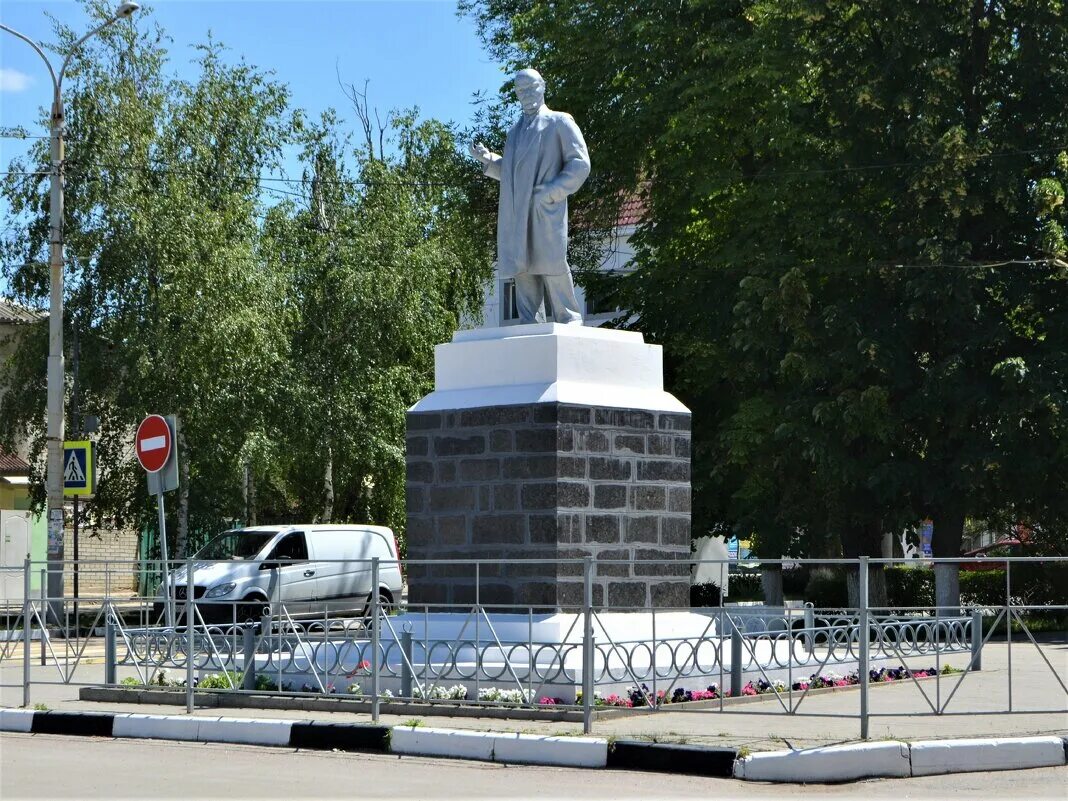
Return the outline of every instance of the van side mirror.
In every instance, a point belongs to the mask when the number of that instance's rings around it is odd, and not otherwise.
[[[259,570],[269,570],[278,568],[280,566],[278,562],[267,561],[269,562],[263,562],[260,566]]]

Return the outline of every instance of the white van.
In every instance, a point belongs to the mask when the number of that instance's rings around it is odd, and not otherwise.
[[[272,614],[281,614],[281,605],[290,616],[304,616],[332,612],[365,612],[372,598],[372,558],[380,558],[377,592],[380,604],[389,607],[401,598],[402,580],[395,537],[388,527],[363,525],[317,524],[311,525],[262,526],[227,531],[216,536],[193,556],[193,597],[204,620],[245,622],[259,619],[268,607]],[[171,592],[176,601],[176,619],[182,615],[188,587],[185,567],[170,572]],[[162,586],[157,597],[156,612],[162,612],[163,592]]]

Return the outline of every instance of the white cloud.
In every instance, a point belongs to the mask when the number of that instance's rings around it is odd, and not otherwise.
[[[21,92],[28,88],[32,82],[32,77],[15,69],[7,68],[0,68],[0,92]]]

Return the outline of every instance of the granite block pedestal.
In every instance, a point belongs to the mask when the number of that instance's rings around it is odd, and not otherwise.
[[[543,323],[488,331],[461,332],[436,352],[436,390],[413,407],[407,415],[407,551],[409,560],[489,560],[476,569],[470,564],[408,565],[409,601],[415,605],[472,604],[567,608],[582,604],[582,564],[570,560],[594,557],[593,603],[614,608],[688,607],[690,536],[690,414],[684,406],[663,390],[661,348],[644,343],[641,334]]]

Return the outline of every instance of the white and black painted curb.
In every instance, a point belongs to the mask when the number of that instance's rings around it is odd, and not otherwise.
[[[905,777],[949,773],[1059,766],[1068,764],[1068,739],[1057,736],[899,742],[873,742],[791,751],[760,752],[740,757],[737,749],[677,744],[584,737],[561,737],[417,727],[248,718],[27,710],[0,708],[0,731],[49,734],[269,745],[295,748],[374,752],[552,766],[644,770],[772,782],[837,782],[876,777]]]
[[[1068,739],[1057,736],[1034,736],[973,739],[951,739],[908,743],[901,741],[869,742],[800,750],[759,752],[737,759],[734,766],[734,778],[756,781],[797,783],[810,782],[838,782],[881,777],[909,777],[979,771],[1010,770],[1068,765]]]
[[[0,731],[127,738],[139,738],[271,745],[296,748],[383,752],[405,755],[469,759],[515,764],[664,771],[730,778],[738,750],[634,741],[615,741],[610,748],[608,739],[591,737],[545,736],[495,732],[491,733],[423,727],[311,722],[257,718],[202,717],[117,713],[71,712],[0,709]]]

